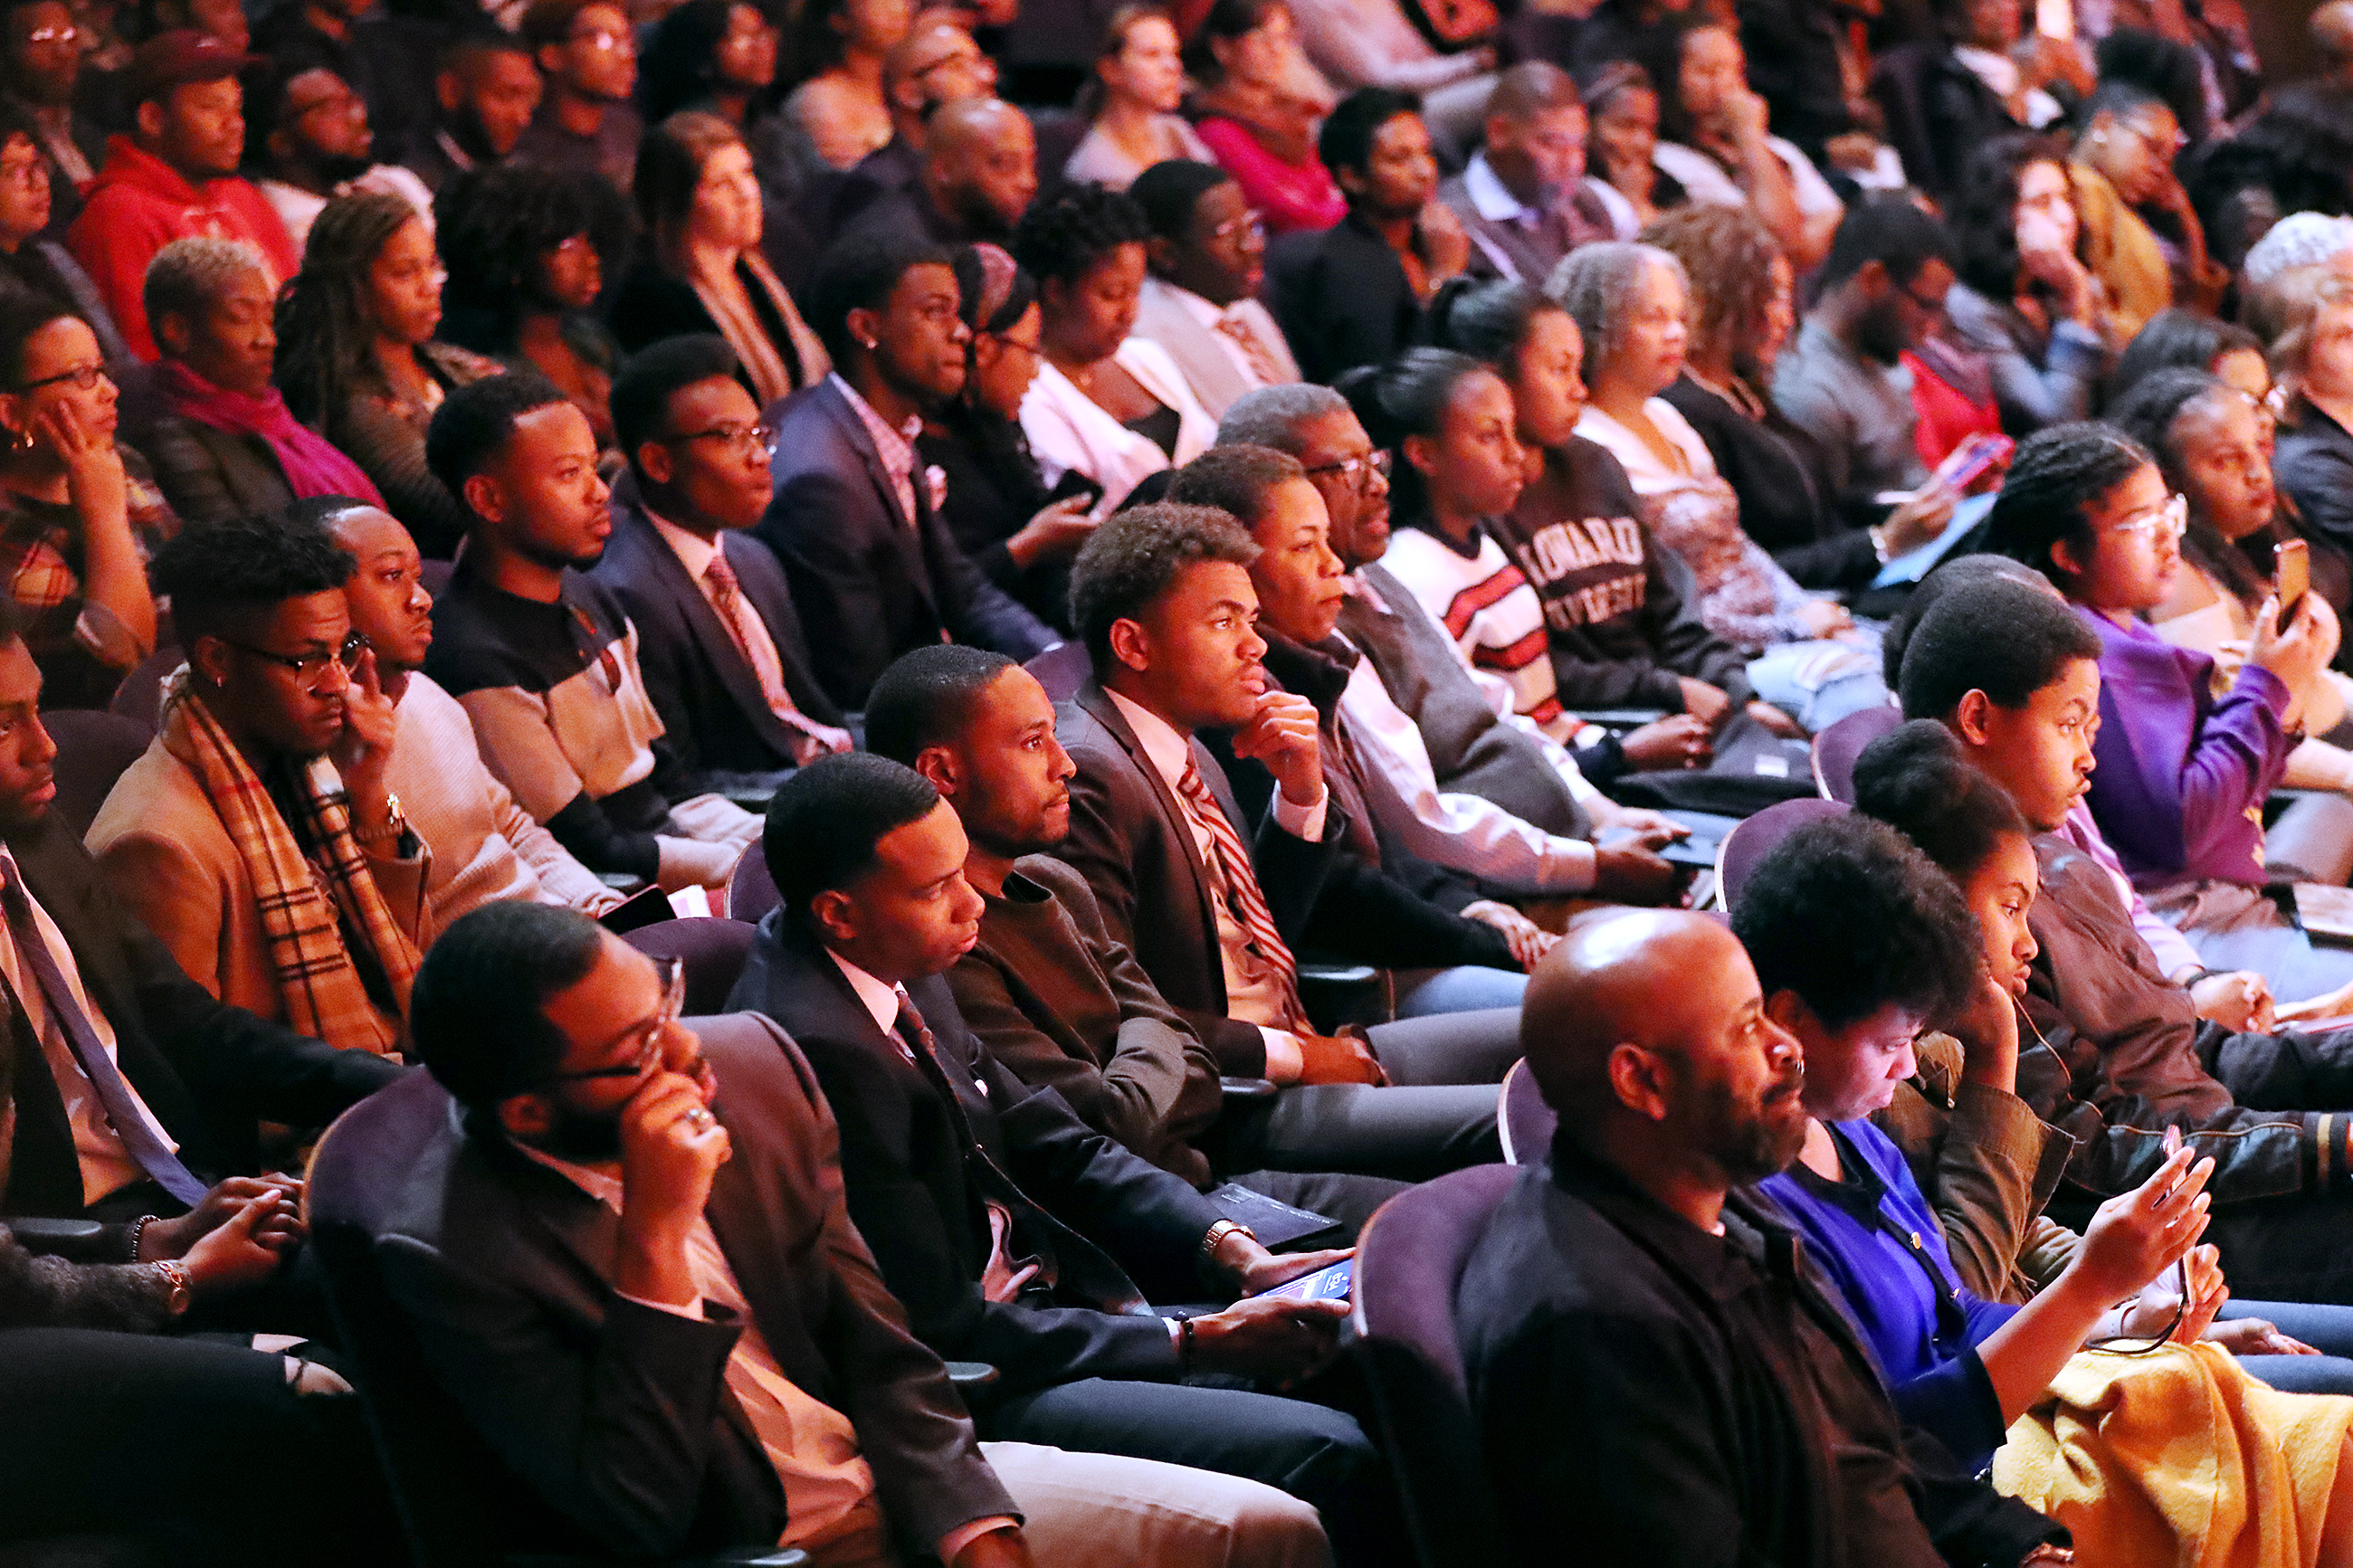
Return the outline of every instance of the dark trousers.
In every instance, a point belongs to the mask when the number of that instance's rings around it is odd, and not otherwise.
[[[2353,1199],[2334,1193],[2234,1202],[2217,1205],[2206,1238],[2222,1247],[2222,1259],[2234,1296],[2251,1300],[2353,1304]],[[2353,1114],[2353,1029],[2318,1033],[2236,1034],[2211,1039],[2205,1066],[2241,1104],[2255,1110],[2344,1110]]]

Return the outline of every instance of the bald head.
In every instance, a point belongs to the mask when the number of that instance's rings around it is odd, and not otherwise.
[[[920,20],[884,58],[883,91],[901,133],[920,129],[941,104],[991,94],[997,79],[995,66],[963,26],[936,16]]]
[[[1035,142],[1029,121],[1020,110],[995,98],[967,98],[941,105],[925,128],[923,184],[939,211],[965,226],[973,238],[997,238],[1011,230],[1036,195]]]
[[[2341,72],[2353,63],[2353,0],[2330,0],[2312,12],[2307,26],[2310,38],[2331,69]]]
[[[1608,1058],[1620,1043],[1668,1048],[1689,1026],[1694,994],[1680,986],[1677,979],[1729,968],[1750,973],[1745,951],[1728,929],[1701,915],[1677,910],[1612,911],[1577,922],[1533,974],[1523,1005],[1522,1049],[1548,1104],[1566,1118],[1588,1114],[1614,1098],[1609,1086]]]

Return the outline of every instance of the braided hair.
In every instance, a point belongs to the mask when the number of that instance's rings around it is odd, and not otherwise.
[[[2117,427],[2153,452],[2169,488],[2189,499],[2189,523],[2182,541],[2182,553],[2250,609],[2261,603],[2268,587],[2245,547],[2223,535],[2210,517],[2188,475],[2175,431],[2176,423],[2191,409],[2243,395],[2207,372],[2176,367],[2160,370],[2140,381],[2108,416]],[[2261,548],[2266,557],[2281,535],[2276,517],[2244,542]]]
[[[346,437],[347,406],[361,389],[385,391],[374,353],[377,333],[368,300],[370,268],[390,241],[418,215],[406,198],[395,194],[371,192],[339,196],[329,202],[311,228],[300,273],[283,289],[274,312],[278,346],[273,377],[295,419],[318,428],[339,446]]]
[[[2073,578],[2053,558],[2053,546],[2063,541],[2087,558],[2095,542],[2086,512],[2155,459],[2141,444],[2114,426],[2097,422],[2072,422],[2040,430],[2021,443],[1988,519],[1987,548],[2032,566],[2065,592]]]

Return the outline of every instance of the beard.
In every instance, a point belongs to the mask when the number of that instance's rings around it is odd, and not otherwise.
[[[375,161],[370,157],[344,154],[321,154],[316,163],[316,170],[320,179],[332,193],[348,182],[358,179],[375,166]]]
[[[575,1163],[593,1164],[618,1160],[621,1152],[620,1128],[618,1115],[593,1116],[562,1110],[558,1120],[541,1141],[540,1146],[554,1156]]]
[[[1741,1105],[1723,1082],[1683,1085],[1697,1101],[1691,1112],[1694,1143],[1715,1162],[1733,1185],[1747,1184],[1785,1171],[1796,1161],[1803,1146],[1809,1120],[1800,1093],[1804,1079],[1801,1067],[1775,1082],[1755,1105]]]
[[[1873,309],[1857,321],[1854,331],[1855,346],[1858,351],[1884,364],[1894,366],[1908,345],[1894,303],[1886,303]]]

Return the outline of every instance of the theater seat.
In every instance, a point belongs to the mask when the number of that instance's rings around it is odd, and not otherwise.
[[[115,713],[96,710],[63,710],[41,714],[42,724],[58,748],[55,767],[57,792],[54,808],[79,837],[87,830],[121,774],[146,750],[155,735],[154,728]]]
[[[728,910],[731,919],[755,924],[780,903],[780,898],[766,863],[763,843],[755,842],[746,849],[732,874],[727,890]]]
[[[1541,1163],[1547,1156],[1557,1123],[1557,1117],[1545,1100],[1525,1058],[1509,1068],[1502,1085],[1499,1117],[1499,1130],[1506,1163],[1514,1165]]]
[[[1797,800],[1779,804],[1742,821],[1725,837],[1719,847],[1718,873],[1719,897],[1725,910],[1733,910],[1749,875],[1768,853],[1796,830],[1810,824],[1846,814],[1851,807],[1841,803],[1825,800]]]
[[[1352,1352],[1367,1383],[1381,1441],[1398,1484],[1408,1531],[1420,1568],[1486,1568],[1509,1561],[1471,1410],[1452,1308],[1465,1264],[1495,1209],[1521,1173],[1509,1165],[1482,1165],[1451,1173],[1404,1192],[1379,1208],[1360,1236],[1352,1284]],[[1573,1543],[1563,1542],[1563,1561],[1577,1559]]]
[[[1872,742],[1900,726],[1904,721],[1900,710],[1890,705],[1862,710],[1832,722],[1813,739],[1811,755],[1815,783],[1821,798],[1852,805],[1854,799],[1852,774],[1857,759]]]
[[[159,727],[163,681],[186,660],[185,651],[174,646],[159,646],[158,650],[132,669],[117,689],[108,706],[108,710],[143,724],[152,735]]]
[[[727,999],[742,973],[756,934],[756,927],[741,920],[709,917],[691,917],[660,921],[627,931],[622,939],[637,950],[657,958],[677,958],[683,963],[685,982],[684,1011],[696,1015],[713,1015],[726,1012]]]
[[[1086,647],[1077,641],[1066,641],[1029,659],[1023,667],[1043,686],[1050,700],[1059,703],[1073,700],[1093,672]]]

